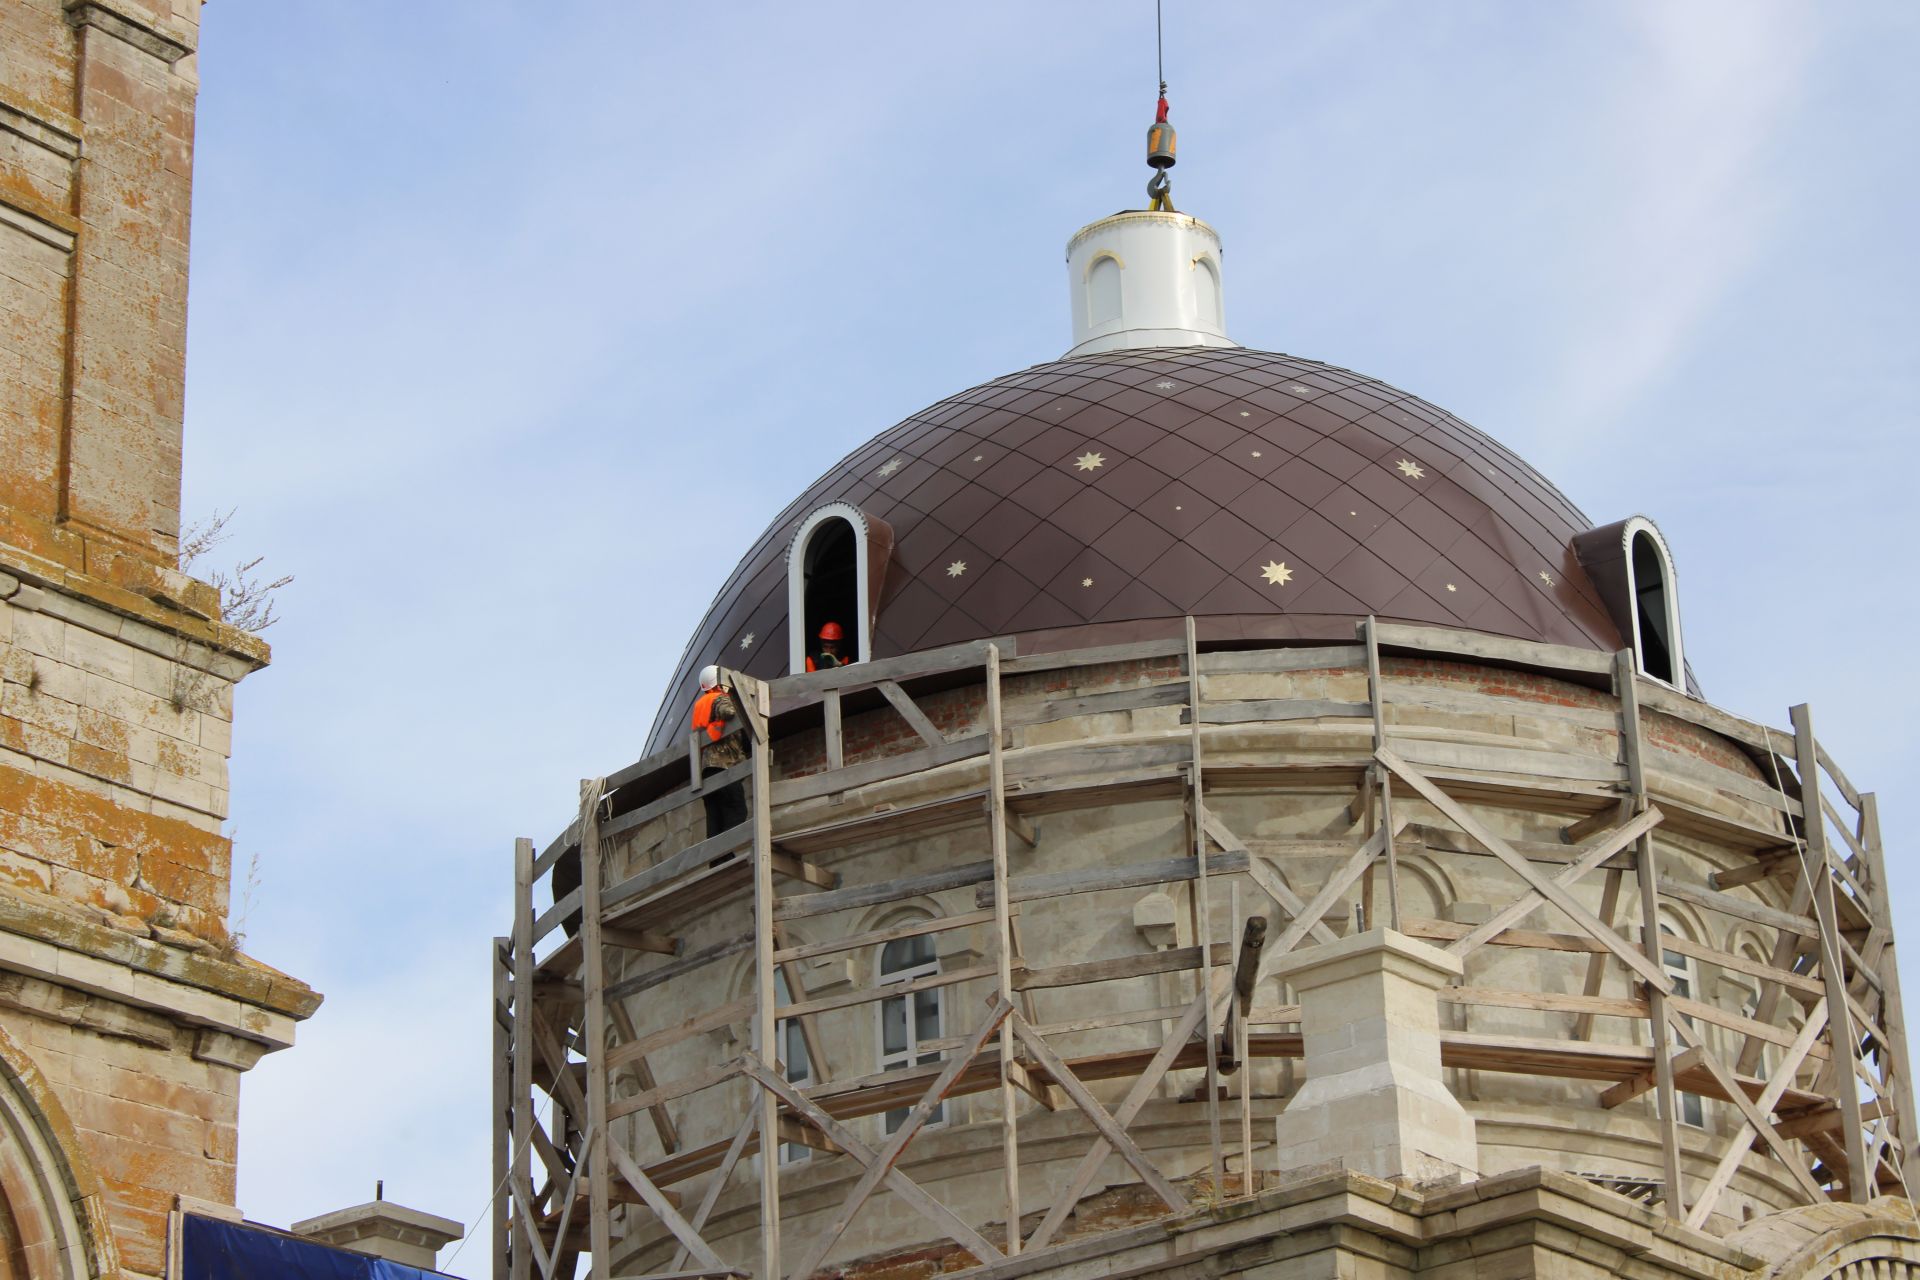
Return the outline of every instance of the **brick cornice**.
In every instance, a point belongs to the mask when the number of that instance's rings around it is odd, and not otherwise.
[[[66,0],[65,11],[69,22],[76,28],[91,27],[98,29],[171,66],[196,50],[177,29],[169,29],[125,5],[107,0]]]

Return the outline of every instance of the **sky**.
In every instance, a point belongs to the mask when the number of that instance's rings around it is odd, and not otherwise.
[[[513,837],[544,843],[569,820],[579,780],[637,759],[673,663],[715,591],[772,514],[847,451],[916,410],[980,381],[1058,357],[1069,344],[1063,247],[1078,225],[1144,201],[1143,143],[1155,96],[1153,9],[1145,0],[855,4],[282,0],[210,4],[203,14],[189,330],[185,512],[236,509],[226,554],[286,575],[271,665],[238,692],[231,821],[247,950],[327,994],[293,1050],[265,1058],[243,1084],[239,1204],[255,1220],[282,1224],[370,1198],[377,1178],[392,1199],[473,1224],[488,1198],[488,939],[507,928]],[[1920,905],[1920,748],[1912,553],[1920,446],[1920,265],[1912,136],[1920,114],[1920,8],[1906,3],[1172,3],[1166,13],[1166,71],[1180,144],[1174,198],[1223,234],[1227,327],[1239,342],[1355,368],[1445,406],[1532,461],[1596,521],[1650,514],[1674,549],[1689,659],[1713,702],[1778,726],[1805,700],[1823,742],[1861,788],[1878,790],[1900,918]],[[484,1233],[449,1265],[484,1272]]]

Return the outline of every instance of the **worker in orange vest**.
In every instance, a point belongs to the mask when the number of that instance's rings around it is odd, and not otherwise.
[[[847,664],[847,660],[838,653],[839,642],[844,638],[844,631],[837,622],[829,621],[821,627],[818,634],[819,648],[815,655],[806,658],[806,670],[810,672],[836,668]]]
[[[699,678],[701,692],[694,701],[690,720],[692,731],[705,733],[707,740],[702,749],[702,779],[727,771],[747,758],[743,735],[734,732],[740,713],[733,691],[721,682],[719,668],[710,664],[701,670]],[[747,820],[744,783],[736,782],[703,795],[707,818],[707,833],[710,838]]]

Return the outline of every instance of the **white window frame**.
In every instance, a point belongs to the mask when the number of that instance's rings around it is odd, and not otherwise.
[[[1693,957],[1669,950],[1663,945],[1661,949],[1661,960],[1663,971],[1673,986],[1673,994],[1682,998],[1698,999],[1700,990],[1700,972]],[[1698,1095],[1675,1088],[1679,1108],[1679,1122],[1695,1128],[1705,1128],[1704,1100]],[[1663,916],[1658,923],[1660,932],[1679,937],[1687,936],[1673,922]],[[1683,1014],[1690,1025],[1694,1019]]]
[[[918,1064],[923,1054],[917,1032],[915,1005],[922,996],[933,996],[938,1011],[939,1039],[946,1035],[946,987],[937,987],[925,991],[889,997],[875,1002],[875,1042],[878,1070],[883,1071]],[[927,960],[899,970],[888,970],[884,967],[887,944],[883,943],[875,951],[876,984],[883,987],[941,973],[941,963],[937,953]],[[906,1042],[902,1049],[889,1052],[885,1046],[885,1016],[887,1005],[901,1002]],[[949,1113],[943,1100],[924,1127],[937,1127],[948,1122]],[[882,1133],[893,1133],[898,1126],[890,1123],[896,1112],[903,1117],[907,1109],[897,1108],[881,1115]],[[918,935],[913,938],[898,940],[907,942],[930,941],[930,935]]]
[[[852,526],[856,553],[856,606],[859,612],[854,622],[858,639],[858,662],[872,661],[872,602],[869,598],[869,525],[866,515],[852,504],[835,501],[816,509],[804,519],[789,544],[787,559],[789,618],[789,673],[804,673],[809,638],[806,634],[805,601],[805,575],[806,553],[813,535],[830,519],[843,519]]]
[[[1627,521],[1623,530],[1622,548],[1626,567],[1628,600],[1633,633],[1629,638],[1635,655],[1636,667],[1641,675],[1684,693],[1686,688],[1684,642],[1681,625],[1676,576],[1671,552],[1657,526],[1644,516],[1635,516]],[[1660,559],[1673,670],[1672,681],[1654,675],[1647,670],[1641,638],[1640,596],[1634,562],[1635,539],[1643,533],[1649,538]]]
[[[797,1018],[777,1019],[775,1026],[775,1042],[781,1051],[779,1055],[784,1061],[783,1079],[802,1088],[811,1078],[811,1060],[805,1046],[804,1033]],[[779,1164],[784,1167],[803,1163],[813,1158],[813,1149],[801,1143],[782,1142],[779,1151]],[[791,1004],[794,998],[787,985],[784,973],[776,966],[774,978],[776,1004]],[[791,1049],[797,1045],[801,1059],[797,1075]]]

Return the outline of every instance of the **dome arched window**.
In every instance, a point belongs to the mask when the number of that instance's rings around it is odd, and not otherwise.
[[[787,549],[789,672],[807,671],[809,659],[819,655],[822,630],[830,626],[838,630],[837,655],[841,662],[869,661],[872,657],[871,628],[876,609],[879,584],[883,581],[894,542],[891,527],[847,502],[829,502],[804,518]]]
[[[1655,525],[1638,517],[1628,523],[1629,554],[1628,561],[1634,624],[1633,642],[1641,672],[1651,678],[1676,687],[1683,687],[1684,662],[1677,597],[1671,556]]]
[[[1659,529],[1649,518],[1637,516],[1576,535],[1572,545],[1623,640],[1632,648],[1640,674],[1685,692],[1688,686],[1676,577],[1672,555]]]

